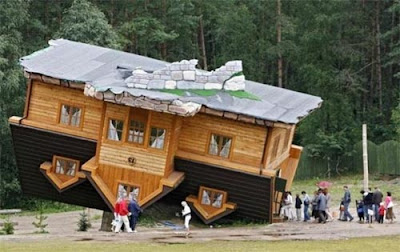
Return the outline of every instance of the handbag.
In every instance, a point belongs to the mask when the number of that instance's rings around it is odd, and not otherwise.
[[[387,208],[392,208],[393,206],[393,201],[390,201],[387,206]]]

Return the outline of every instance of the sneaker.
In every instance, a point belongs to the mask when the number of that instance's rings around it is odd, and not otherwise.
[[[136,228],[135,230],[133,230],[134,233],[138,233],[137,232]]]
[[[351,222],[354,218],[351,218],[349,221]]]

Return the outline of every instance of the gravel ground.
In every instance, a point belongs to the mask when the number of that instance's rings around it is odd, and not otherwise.
[[[101,219],[93,220],[91,229],[87,232],[80,232],[76,231],[81,211],[71,212],[53,214],[49,214],[46,221],[48,234],[34,234],[36,230],[31,223],[35,220],[34,216],[12,216],[11,221],[19,223],[15,227],[15,235],[0,235],[0,242],[32,242],[45,240],[95,241],[112,242],[116,241],[137,242],[176,243],[201,242],[215,240],[219,241],[242,240],[325,240],[345,239],[357,237],[365,237],[395,235],[400,235],[400,222],[396,221],[392,224],[387,223],[381,224],[361,224],[357,222],[355,217],[354,222],[343,222],[334,220],[325,224],[320,224],[312,222],[292,222],[278,223],[270,225],[259,225],[239,227],[217,228],[193,228],[189,237],[185,237],[184,233],[162,226],[151,228],[138,226],[138,233],[124,233],[116,234],[109,232],[98,231],[100,226]],[[91,210],[91,216],[98,216],[102,213],[97,210]],[[395,207],[396,213],[400,217],[399,207]],[[354,214],[356,209],[351,209]]]

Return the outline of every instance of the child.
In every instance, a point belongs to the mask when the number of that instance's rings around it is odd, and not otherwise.
[[[181,204],[183,208],[182,212],[182,216],[184,219],[184,226],[186,230],[186,235],[187,237],[190,233],[189,223],[191,218],[191,210],[186,201],[182,201]]]
[[[385,207],[383,202],[381,202],[380,205],[378,212],[379,212],[379,223],[383,224],[385,211]]]
[[[344,217],[344,202],[343,198],[342,198],[339,208],[340,211],[339,218],[340,221],[344,221],[345,220]]]
[[[362,223],[364,222],[364,216],[363,201],[357,201],[356,199],[356,203],[357,213],[359,218],[359,222]]]
[[[296,200],[295,205],[296,211],[297,221],[301,221],[301,208],[302,202],[299,196],[299,194],[296,194]]]

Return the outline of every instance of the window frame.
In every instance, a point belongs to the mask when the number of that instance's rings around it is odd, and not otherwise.
[[[221,209],[223,206],[227,201],[227,199],[228,193],[225,191],[213,188],[202,186],[200,186],[198,193],[198,201],[201,206],[206,207],[213,209]],[[210,202],[210,204],[203,204],[202,201],[203,190],[211,191],[210,199],[214,199],[214,195],[217,193],[221,193],[223,196],[220,207],[216,207],[212,205],[213,203],[214,202]]]
[[[58,107],[57,120],[57,124],[63,127],[71,128],[72,129],[81,129],[82,131],[84,118],[85,106],[81,104],[72,103],[65,101],[60,101]],[[76,125],[71,125],[72,117],[72,115],[69,115],[68,122],[68,124],[65,124],[61,122],[62,114],[62,110],[63,106],[67,106],[71,107],[71,111],[73,108],[77,108],[80,109],[81,113],[79,119],[79,125],[75,126]]]
[[[208,138],[205,153],[206,151],[206,155],[212,157],[221,159],[226,160],[231,160],[232,156],[233,149],[234,147],[235,137],[232,135],[219,132],[210,131],[208,135]],[[218,150],[218,154],[216,155],[210,153],[210,148],[212,135],[216,135],[224,138],[230,138],[231,140],[231,142],[229,152],[227,157],[224,157],[219,155],[222,150]],[[218,142],[218,147],[220,147],[219,144]],[[222,139],[221,141],[223,141]]]
[[[142,109],[140,109],[144,111],[141,111],[139,109],[135,108],[130,108],[129,110],[129,114],[127,120],[127,130],[124,143],[125,142],[129,144],[135,145],[139,147],[146,147],[146,142],[148,131],[149,121],[150,111]],[[131,122],[133,121],[139,123],[143,123],[143,141],[142,143],[131,141],[129,141],[131,126]],[[134,110],[139,110],[139,111],[134,112],[136,111]],[[133,137],[135,136],[134,134]]]
[[[106,122],[107,124],[107,126],[105,134],[105,140],[108,142],[116,143],[120,143],[121,144],[125,142],[125,126],[126,120],[112,117],[108,117]],[[111,120],[120,121],[123,123],[121,134],[121,136],[120,140],[114,140],[109,138],[110,122]]]
[[[126,187],[130,188],[134,187],[139,189],[139,194],[138,192],[137,199],[135,200],[139,201],[140,200],[141,190],[141,185],[139,184],[129,182],[120,180],[117,181],[116,193],[116,197],[118,198],[119,188],[120,185],[124,186],[128,186]],[[129,192],[127,196],[129,197]]]
[[[75,159],[65,157],[56,155],[53,156],[52,166],[52,170],[51,172],[58,176],[59,176],[70,179],[70,178],[74,178],[78,176],[78,172],[80,171],[80,161]],[[74,162],[76,165],[75,171],[74,172],[74,176],[63,173],[58,173],[56,172],[57,166],[57,160],[63,160],[69,162]]]
[[[166,128],[159,126],[150,124],[149,127],[147,139],[147,145],[146,147],[151,150],[162,151],[164,151],[166,148],[167,142],[167,138],[168,130]],[[157,129],[161,129],[165,131],[164,132],[163,147],[161,148],[151,147],[151,140],[152,134],[151,136],[152,130],[153,128]]]

